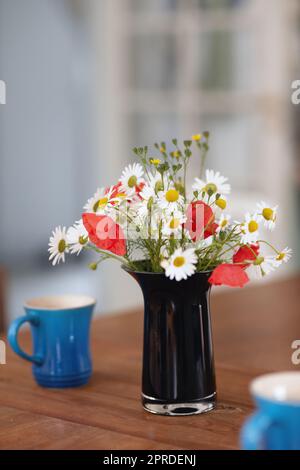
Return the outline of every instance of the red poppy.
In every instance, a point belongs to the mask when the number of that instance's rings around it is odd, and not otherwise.
[[[239,263],[242,268],[247,268],[249,263],[241,264],[245,261],[251,261],[255,260],[259,253],[259,245],[257,244],[253,244],[249,246],[245,245],[239,248],[235,254],[233,256],[233,263]]]
[[[86,213],[82,215],[83,222],[85,227],[88,232],[90,240],[94,245],[103,250],[109,251],[117,255],[122,256],[126,255],[126,244],[125,240],[124,233],[121,227],[113,221],[110,217],[102,215],[98,215],[90,213]]]
[[[122,183],[120,182],[117,183],[117,184],[111,187],[107,187],[105,191],[105,193],[108,193],[112,188],[111,199],[116,198],[116,197],[122,195],[120,194],[125,194],[125,192],[121,190]]]
[[[214,285],[225,285],[233,287],[243,287],[249,280],[248,276],[242,267],[238,265],[232,264],[221,264],[216,267],[209,278],[209,282]]]
[[[143,182],[139,183],[139,184],[135,186],[135,190],[136,194],[139,199],[143,199],[142,198],[140,194],[143,189],[145,185],[145,184],[146,183]]]
[[[184,227],[188,230],[193,241],[196,241],[203,237],[207,238],[215,233],[218,226],[215,222],[214,214],[210,206],[202,201],[196,201],[189,204],[186,215],[187,216],[187,220]]]

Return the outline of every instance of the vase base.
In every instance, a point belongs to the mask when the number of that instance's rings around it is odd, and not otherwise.
[[[143,408],[147,411],[154,414],[169,416],[186,416],[200,414],[205,413],[211,411],[215,408],[216,402],[216,393],[213,394],[198,401],[185,402],[179,403],[168,403],[161,401],[159,401],[154,398],[142,394],[142,400]]]

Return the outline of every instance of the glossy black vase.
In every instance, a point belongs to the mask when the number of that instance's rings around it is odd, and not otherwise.
[[[145,409],[149,412],[166,415],[186,415],[202,413],[213,409],[215,405],[216,391],[209,302],[210,286],[208,280],[210,273],[197,273],[186,280],[178,281],[168,279],[164,274],[141,272],[126,271],[138,281],[144,295],[144,337],[143,360],[142,389],[142,402]]]

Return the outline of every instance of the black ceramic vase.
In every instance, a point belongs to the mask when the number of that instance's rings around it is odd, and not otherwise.
[[[164,274],[140,272],[126,271],[134,277],[141,287],[144,298],[144,336],[143,359],[142,388],[142,402],[145,409],[153,413],[167,415],[186,415],[202,413],[213,409],[215,405],[216,391],[209,302],[210,286],[208,280],[210,273],[206,272],[194,274],[186,280],[178,281],[167,278]]]

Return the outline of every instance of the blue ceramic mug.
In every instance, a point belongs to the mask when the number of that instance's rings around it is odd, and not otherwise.
[[[59,388],[80,386],[88,382],[92,372],[92,368],[89,344],[90,325],[93,311],[95,304],[95,300],[89,297],[79,296],[59,296],[38,298],[27,301],[24,306],[26,315],[15,320],[11,325],[8,332],[8,340],[13,350],[24,359],[33,363],[33,374],[38,384],[42,386]],[[21,349],[18,343],[18,332],[21,326],[26,322],[30,324],[33,340],[33,354],[29,355]]]
[[[241,443],[243,448],[247,450],[300,450],[300,372],[283,372],[264,375],[254,380],[251,385],[250,389],[259,410],[249,418],[243,428],[241,436]]]

